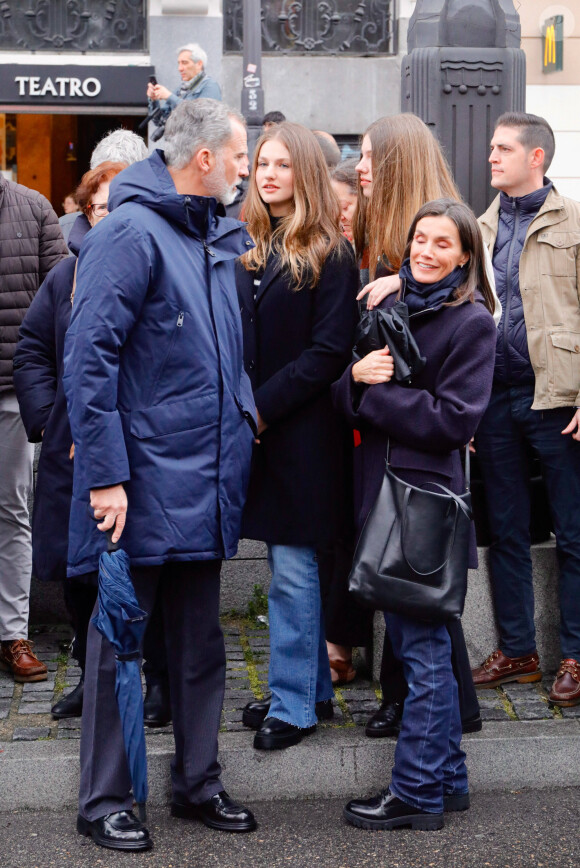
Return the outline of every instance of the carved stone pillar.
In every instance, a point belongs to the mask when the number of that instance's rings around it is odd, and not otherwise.
[[[460,190],[477,215],[483,213],[496,193],[490,188],[489,145],[496,120],[504,111],[525,111],[525,54],[520,48],[520,22],[512,0],[418,0],[410,22],[408,34],[408,52],[402,63],[401,110],[416,113],[429,125],[443,146]]]

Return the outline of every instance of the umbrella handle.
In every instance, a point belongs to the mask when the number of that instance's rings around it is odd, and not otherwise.
[[[116,520],[111,529],[106,531],[107,543],[107,552],[112,553],[119,550],[120,546],[118,542],[113,544],[112,538],[115,530],[116,524]],[[92,520],[96,522],[102,521],[102,519],[96,518],[93,511],[89,504],[88,509],[89,515]]]
[[[119,550],[120,547],[118,542],[113,543],[112,539],[115,528],[115,523],[112,528],[106,531],[107,543],[107,552],[112,553]]]

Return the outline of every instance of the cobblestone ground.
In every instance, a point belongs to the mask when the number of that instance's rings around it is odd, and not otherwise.
[[[81,671],[67,652],[71,637],[68,628],[47,627],[30,630],[35,652],[48,666],[48,681],[29,684],[15,684],[9,674],[0,671],[0,741],[32,741],[42,739],[78,739],[80,735],[80,718],[58,721],[52,719],[50,709],[53,704],[77,685]],[[246,619],[228,619],[223,622],[227,657],[226,686],[222,718],[222,731],[244,731],[241,719],[243,706],[254,698],[261,698],[267,694],[267,677],[269,657],[268,630]],[[551,708],[547,702],[552,676],[541,682],[527,685],[508,684],[501,688],[479,692],[482,717],[484,721],[513,721],[555,720],[580,717],[580,706],[569,709]],[[335,718],[323,726],[364,726],[370,715],[377,709],[380,696],[379,685],[360,675],[354,682],[335,691]],[[159,733],[172,731],[170,727],[147,730],[147,737],[152,740]]]

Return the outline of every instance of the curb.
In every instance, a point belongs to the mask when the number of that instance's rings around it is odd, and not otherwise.
[[[357,727],[321,728],[297,746],[284,751],[262,752],[252,749],[252,733],[220,733],[220,760],[222,764],[224,786],[236,799],[249,800],[331,797],[348,797],[370,793],[386,786],[394,757],[395,740],[389,739],[374,740],[366,738]],[[464,737],[463,746],[467,754],[471,793],[549,787],[575,787],[580,785],[580,720],[523,722],[492,722],[485,724],[483,732]],[[76,807],[79,781],[78,741],[53,740],[28,743],[13,742],[0,744],[0,811],[28,810],[53,810]],[[169,763],[173,750],[173,738],[168,735],[160,735],[148,747],[149,775],[149,805],[167,805],[170,801]]]

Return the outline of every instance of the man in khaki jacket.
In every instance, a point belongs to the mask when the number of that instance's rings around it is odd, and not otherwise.
[[[489,405],[476,437],[486,495],[491,534],[490,559],[493,596],[500,637],[499,646],[472,674],[477,687],[490,688],[509,681],[528,682],[540,680],[542,674],[535,641],[534,608],[530,546],[530,498],[526,450],[529,443],[541,460],[555,530],[560,571],[561,645],[562,660],[549,696],[553,705],[566,706],[580,704],[580,525],[577,514],[580,490],[580,203],[561,197],[545,175],[554,154],[554,135],[547,121],[534,115],[512,112],[499,117],[491,143],[492,186],[501,192],[479,221],[486,246],[492,256],[496,287],[503,309],[498,331],[494,384]]]

